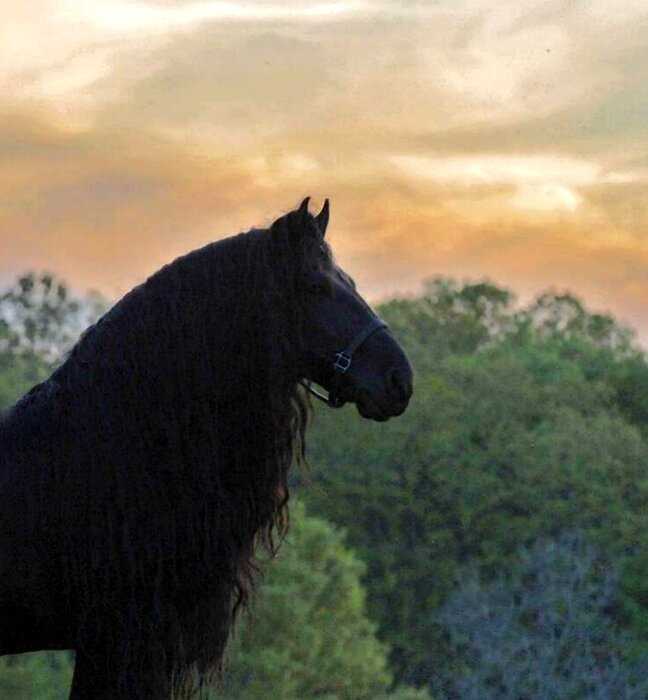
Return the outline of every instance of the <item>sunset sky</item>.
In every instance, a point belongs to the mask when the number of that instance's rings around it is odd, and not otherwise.
[[[3,5],[0,35],[0,281],[3,286],[27,269],[54,271],[80,292],[94,287],[113,300],[173,257],[217,238],[268,223],[310,194],[316,206],[331,197],[330,239],[339,260],[371,300],[419,290],[424,279],[438,274],[473,280],[487,278],[516,292],[522,301],[545,289],[572,290],[592,309],[611,312],[638,330],[648,346],[648,3],[644,0],[493,0],[238,2],[201,0],[32,0]]]

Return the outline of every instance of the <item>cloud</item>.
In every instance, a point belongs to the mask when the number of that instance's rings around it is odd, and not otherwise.
[[[584,200],[578,189],[603,184],[625,184],[648,181],[648,172],[644,168],[621,171],[611,171],[592,161],[557,155],[499,155],[475,153],[471,155],[451,156],[429,156],[397,155],[389,156],[386,160],[407,176],[421,180],[448,184],[463,188],[470,188],[499,185],[508,185],[515,191],[507,200],[499,203],[531,211],[565,210],[574,213]]]
[[[350,213],[340,237],[341,257],[355,275],[361,289],[375,299],[419,290],[419,281],[434,275],[449,275],[463,280],[488,278],[517,292],[523,302],[547,289],[568,290],[584,298],[590,308],[611,313],[638,330],[644,343],[648,343],[648,328],[645,321],[645,308],[648,303],[648,240],[638,241],[610,221],[598,219],[593,230],[591,220],[563,217],[533,221],[514,212],[499,209],[497,215],[481,220],[469,218],[446,206],[443,190],[435,190],[425,200],[403,191],[379,194],[373,202]]]
[[[452,139],[451,130],[476,128],[483,135],[499,127],[502,139],[509,140],[527,123],[558,116],[558,126],[545,140],[560,138],[560,125],[580,108],[576,122],[594,113],[612,90],[627,89],[626,99],[632,99],[630,76],[643,72],[635,68],[646,64],[648,47],[639,40],[642,15],[636,3],[623,4],[624,12],[606,12],[604,6],[529,0],[495,7],[480,0],[435,3],[374,1],[276,3],[271,1],[243,3],[202,0],[154,2],[90,0],[81,4],[70,1],[45,4],[38,25],[27,15],[13,16],[7,36],[11,51],[0,51],[7,82],[14,94],[46,102],[86,127],[97,117],[115,120],[116,126],[128,119],[171,130],[201,129],[202,134],[223,140],[223,120],[236,135],[235,143],[263,142],[269,130],[286,135],[296,123],[302,131],[344,131],[346,145],[362,142],[404,142],[414,137]],[[307,108],[314,96],[309,84],[324,83],[326,98]],[[540,124],[535,130],[535,139],[547,130]],[[294,110],[301,93],[301,109]]]
[[[100,2],[96,1],[85,6],[85,11],[76,7],[76,12],[83,12],[86,20],[100,29],[121,34],[140,32],[167,32],[195,26],[207,22],[221,21],[228,22],[256,22],[286,20],[295,21],[309,21],[341,19],[350,14],[368,9],[367,4],[355,0],[327,1],[311,3],[295,3],[289,6],[284,3],[252,2],[225,2],[217,0],[208,0],[163,5],[141,2]]]
[[[49,267],[79,286],[97,286],[110,295],[121,293],[172,257],[216,237],[266,223],[306,195],[333,198],[331,235],[338,257],[372,298],[417,289],[421,279],[435,273],[475,277],[486,275],[528,294],[551,285],[568,287],[638,323],[647,300],[645,183],[648,176],[648,43],[648,15],[641,1],[576,3],[558,0],[494,4],[486,0],[401,3],[392,0],[229,3],[204,0],[36,1],[8,9],[0,31],[0,255],[0,275],[6,277],[27,267]]]
[[[575,185],[592,184],[598,180],[600,167],[593,163],[567,157],[545,155],[509,156],[474,154],[470,156],[444,157],[428,157],[405,155],[396,155],[389,158],[390,162],[407,174],[441,182],[453,182],[461,185],[510,183],[531,185],[558,180],[566,184]]]
[[[467,191],[439,179],[428,182],[424,189],[409,185],[394,169],[377,170],[380,161],[365,160],[354,176],[346,168],[329,174],[318,159],[297,151],[244,161],[197,156],[191,148],[141,132],[124,133],[95,130],[73,135],[24,114],[0,121],[0,144],[14,144],[0,161],[0,223],[2,255],[0,274],[4,280],[27,268],[52,269],[80,288],[97,288],[115,297],[174,257],[214,239],[257,225],[267,224],[306,194],[333,199],[330,237],[340,263],[355,276],[362,291],[373,300],[417,290],[422,279],[438,273],[473,279],[486,276],[527,296],[551,286],[569,289],[584,296],[595,308],[608,309],[641,327],[647,295],[648,244],[633,235],[627,212],[642,201],[643,184],[596,184],[586,188],[587,206],[582,219],[557,214],[535,221],[513,208],[483,206],[508,192],[495,180]],[[583,167],[566,168],[574,183],[596,178],[597,170]],[[492,170],[500,176],[519,171],[500,164]],[[545,163],[544,174],[553,172],[554,164]],[[637,224],[646,220],[637,212]]]
[[[326,107],[325,94],[333,89],[326,64],[326,51],[312,42],[301,38],[268,32],[254,32],[250,35],[232,37],[227,29],[221,26],[210,26],[175,38],[162,47],[144,48],[122,57],[118,69],[97,88],[116,97],[95,114],[95,123],[118,128],[146,124],[148,129],[191,141],[199,148],[215,144],[219,152],[239,153],[250,147],[268,147],[268,137],[278,135],[283,142],[291,131],[309,123],[317,128],[321,121],[320,111]]]
[[[0,183],[4,184],[0,197],[0,245],[4,251],[0,271],[4,277],[27,268],[47,268],[65,276],[74,284],[98,287],[110,295],[121,293],[169,260],[220,235],[237,232],[240,223],[250,219],[244,214],[255,210],[257,188],[249,174],[233,163],[201,159],[174,143],[152,138],[141,131],[127,134],[96,131],[73,135],[42,123],[27,114],[0,122],[0,142],[14,142],[13,151],[0,158]]]

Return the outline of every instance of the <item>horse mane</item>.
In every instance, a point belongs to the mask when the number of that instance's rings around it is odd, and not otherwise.
[[[163,661],[160,673],[172,674],[174,692],[181,697],[219,675],[225,646],[238,611],[247,604],[258,568],[254,551],[261,545],[273,555],[288,526],[288,473],[292,463],[303,463],[310,404],[298,381],[295,368],[302,344],[300,333],[306,300],[301,283],[316,248],[322,252],[312,217],[290,212],[268,229],[255,229],[206,246],[173,261],[130,292],[85,333],[50,379],[34,388],[0,420],[1,470],[21,474],[14,515],[21,529],[34,533],[43,557],[59,560],[61,603],[78,612],[79,648],[93,650],[94,640],[127,633],[129,640],[110,663],[118,663],[124,688],[150,658]]]

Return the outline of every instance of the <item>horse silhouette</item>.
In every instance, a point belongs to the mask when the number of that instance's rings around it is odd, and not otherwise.
[[[412,372],[408,360],[386,326],[359,295],[351,278],[334,263],[325,235],[329,216],[328,199],[317,217],[308,213],[308,198],[297,209],[281,217],[267,229],[254,229],[203,247],[173,261],[126,295],[81,337],[61,366],[44,382],[36,386],[0,419],[0,655],[48,649],[75,649],[76,659],[71,699],[188,697],[219,674],[226,643],[237,613],[248,600],[257,568],[253,553],[261,545],[272,552],[286,529],[289,467],[304,460],[304,438],[310,410],[309,390],[334,408],[353,401],[363,417],[381,421],[404,412],[412,392]]]

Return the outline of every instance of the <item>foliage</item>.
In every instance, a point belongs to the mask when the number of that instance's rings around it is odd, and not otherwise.
[[[64,283],[51,274],[45,273],[39,275],[31,272],[19,277],[13,286],[0,293],[0,409],[7,407],[35,384],[46,379],[85,328],[99,317],[106,307],[106,303],[98,293],[90,293],[82,299],[72,296]]]
[[[73,297],[64,283],[49,273],[38,274],[31,272],[18,278],[15,284],[0,295],[0,316],[5,333],[1,350],[9,350],[16,354],[32,354],[51,365],[58,362],[86,327],[96,319],[105,308],[105,302],[98,293],[89,293],[84,300]]]
[[[273,697],[286,699],[333,698],[360,700],[386,696],[391,679],[386,666],[386,647],[375,639],[375,627],[365,615],[365,592],[359,582],[364,566],[345,545],[343,534],[319,518],[305,516],[303,505],[293,504],[291,529],[276,561],[269,564],[252,613],[234,644],[226,686],[227,697],[238,700]],[[389,697],[420,698],[404,689]]]
[[[471,354],[511,329],[513,324],[512,309],[515,298],[511,292],[499,288],[488,282],[460,285],[451,279],[434,278],[426,282],[423,295],[415,299],[394,299],[381,306],[380,313],[388,322],[396,337],[406,345],[409,357],[419,371],[435,367],[441,359],[451,355]]]
[[[314,511],[348,529],[348,542],[368,565],[365,577],[370,615],[379,622],[379,636],[392,647],[390,662],[398,682],[428,684],[436,671],[449,663],[447,639],[432,615],[447,599],[458,571],[468,561],[477,562],[487,574],[510,568],[519,546],[578,527],[622,569],[622,603],[627,627],[635,630],[638,647],[647,642],[648,598],[637,584],[646,573],[637,556],[648,547],[648,445],[643,438],[640,409],[629,411],[621,402],[618,379],[632,365],[634,375],[648,373],[645,357],[631,342],[630,334],[606,322],[592,320],[582,306],[569,298],[545,297],[541,305],[517,311],[510,307],[510,297],[494,295],[488,285],[482,288],[488,299],[481,304],[477,285],[469,286],[469,294],[457,286],[439,286],[422,299],[392,301],[381,310],[415,358],[427,344],[430,356],[417,362],[414,400],[405,416],[383,426],[353,419],[352,408],[320,413],[309,444],[314,473],[305,497]]]
[[[65,700],[68,696],[72,677],[73,665],[72,655],[67,652],[41,652],[0,658],[0,697],[15,700]]]
[[[648,657],[629,666],[619,652],[625,641],[616,629],[610,613],[616,602],[617,573],[598,557],[580,534],[569,533],[553,541],[540,542],[520,550],[518,566],[507,576],[501,573],[492,581],[484,583],[474,567],[462,572],[457,582],[458,587],[445,603],[437,617],[449,635],[454,649],[462,661],[458,671],[435,680],[440,697],[468,699],[517,700],[525,697],[534,700],[572,699],[644,698],[648,696],[648,680],[643,671],[648,663]]]

